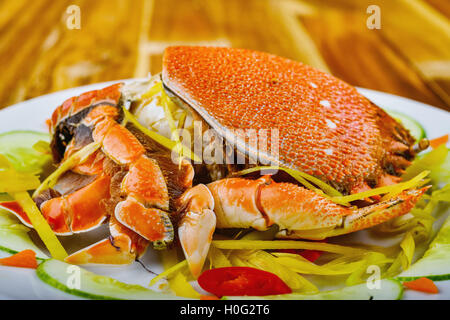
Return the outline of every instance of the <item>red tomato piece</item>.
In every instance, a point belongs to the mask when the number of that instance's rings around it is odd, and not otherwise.
[[[198,283],[204,290],[213,294],[218,297],[227,296],[261,296],[292,293],[292,291],[278,276],[272,273],[249,267],[227,267],[208,270],[202,273],[198,279]]]
[[[299,254],[301,255],[301,256],[308,260],[312,262],[314,262],[321,256],[323,252],[322,251],[312,250],[305,250]]]

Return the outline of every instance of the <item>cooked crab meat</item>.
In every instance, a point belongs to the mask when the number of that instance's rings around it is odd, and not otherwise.
[[[236,170],[269,161],[279,166],[304,172],[335,188],[346,196],[376,187],[399,183],[401,174],[420,149],[413,146],[414,140],[404,127],[346,83],[306,65],[269,54],[241,49],[202,47],[170,47],[164,53],[162,74],[145,81],[116,85],[69,99],[56,109],[49,122],[55,161],[64,163],[76,152],[95,142],[101,148],[71,169],[70,173],[61,177],[54,189],[46,190],[35,199],[54,230],[62,235],[91,230],[109,218],[110,237],[70,255],[68,261],[74,263],[128,263],[143,254],[149,242],[159,249],[172,242],[175,227],[191,271],[196,276],[201,272],[215,228],[251,228],[265,230],[274,224],[279,226],[278,238],[321,239],[365,229],[409,212],[428,187],[406,190],[382,202],[378,196],[353,203],[351,208],[335,203],[328,197],[311,190],[307,186],[279,173],[272,176],[232,177]],[[229,142],[235,152],[248,160],[244,165],[214,162],[193,165],[179,154],[176,162],[172,157],[173,151],[154,141],[135,125],[126,121],[122,108],[129,109],[146,128],[176,142],[181,140],[173,131],[181,128],[192,134],[197,120],[204,126],[201,133],[212,128],[211,139],[221,138],[223,149]],[[250,144],[244,130],[278,129],[279,145],[277,153],[261,152],[258,144]],[[69,181],[79,181],[79,186],[71,187]]]

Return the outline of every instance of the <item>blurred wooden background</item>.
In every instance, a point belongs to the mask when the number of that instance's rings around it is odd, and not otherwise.
[[[166,46],[174,44],[197,44],[242,47],[270,52],[309,64],[331,73],[354,85],[383,91],[418,100],[450,111],[450,1],[446,0],[57,0],[0,0],[0,108],[40,95],[68,88],[96,82],[146,76],[149,72],[155,73],[161,70],[161,54]],[[72,30],[67,27],[69,16],[66,11],[69,5],[79,5],[81,16],[81,30]],[[380,7],[381,29],[369,29],[366,23],[371,14],[366,11],[371,4]]]

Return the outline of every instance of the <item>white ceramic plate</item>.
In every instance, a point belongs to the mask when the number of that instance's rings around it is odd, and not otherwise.
[[[66,99],[80,94],[87,91],[102,88],[117,81],[74,88],[62,91],[40,97],[14,105],[0,112],[0,133],[12,130],[33,130],[46,131],[45,120],[49,118],[54,109]],[[424,128],[429,138],[437,137],[450,133],[450,113],[416,101],[384,93],[366,89],[359,89],[361,93],[381,107],[402,112],[417,120]],[[40,281],[36,276],[34,270],[4,267],[0,267],[0,299],[79,299],[78,297],[64,293]],[[110,276],[124,282],[147,286],[153,275],[143,269],[137,262],[129,266],[115,267],[89,267],[85,268],[97,273]],[[429,295],[407,290],[404,295],[404,299],[450,299],[450,281],[441,281],[436,283],[441,293],[434,295]],[[145,262],[151,265],[153,271],[158,273],[162,271],[158,258],[151,249],[145,256]],[[0,257],[6,255],[0,251]]]

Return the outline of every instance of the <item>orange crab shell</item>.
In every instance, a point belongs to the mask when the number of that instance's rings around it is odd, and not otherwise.
[[[116,105],[120,98],[121,94],[120,89],[123,85],[122,83],[118,83],[105,88],[100,90],[95,90],[84,93],[77,97],[73,97],[68,99],[60,106],[56,108],[48,122],[50,129],[51,133],[53,133],[55,126],[63,119],[67,117],[75,114],[99,101],[106,102]]]
[[[348,191],[365,186],[368,180],[372,185],[377,184],[383,170],[390,146],[394,143],[394,127],[399,125],[383,111],[357,92],[355,88],[344,82],[307,65],[270,54],[242,49],[203,47],[168,47],[164,53],[162,78],[166,87],[190,106],[213,128],[223,136],[232,129],[270,129],[275,128],[279,130],[279,164],[300,170],[330,182]],[[408,143],[412,143],[411,136],[402,132]],[[244,137],[238,135],[238,138],[245,142]],[[251,150],[245,153],[251,156]]]

